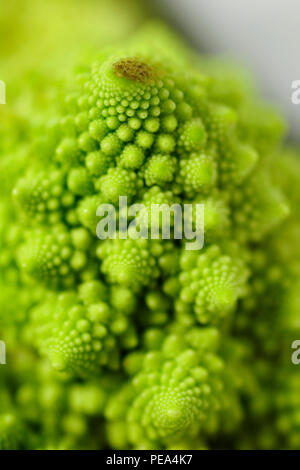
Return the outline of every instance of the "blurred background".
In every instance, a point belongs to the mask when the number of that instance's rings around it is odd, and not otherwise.
[[[292,104],[291,97],[292,92],[291,85],[293,80],[300,80],[300,73],[297,54],[300,41],[300,0],[93,0],[0,0],[0,79],[7,83],[7,102],[24,109],[36,98],[40,99],[43,92],[54,79],[58,79],[71,64],[76,63],[79,56],[94,49],[123,40],[136,30],[149,18],[154,16],[163,18],[181,32],[194,47],[206,54],[224,55],[240,62],[252,71],[265,97],[275,103],[284,113],[290,124],[290,135],[293,140],[300,140],[299,124],[300,106]],[[39,91],[34,97],[30,95],[29,90],[23,90],[29,76]]]
[[[265,97],[278,104],[290,123],[291,134],[294,139],[300,140],[300,105],[294,105],[291,101],[291,85],[294,80],[300,80],[300,67],[299,63],[300,55],[300,0],[153,0],[157,7],[164,16],[181,30],[197,48],[207,53],[219,54],[231,57],[248,67],[254,74]]]

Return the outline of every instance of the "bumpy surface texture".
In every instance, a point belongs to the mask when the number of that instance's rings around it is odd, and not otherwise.
[[[197,56],[161,25],[150,25],[123,45],[105,49],[83,64],[59,88],[55,102],[38,125],[25,124],[27,140],[19,135],[16,120],[11,123],[11,131],[0,136],[1,248],[0,337],[7,342],[10,366],[1,368],[0,448],[58,449],[101,448],[140,449],[299,448],[300,376],[290,363],[290,347],[300,328],[299,273],[300,259],[299,240],[300,164],[296,151],[281,147],[285,127],[277,113],[261,102],[253,87],[238,69]],[[204,204],[205,238],[203,249],[187,250],[189,239],[162,240],[160,230],[164,228],[151,204],[191,204],[190,225],[196,226],[196,204]],[[97,234],[99,204],[113,204],[119,220],[124,216],[119,208],[119,196],[126,196],[128,203],[144,203],[137,216],[141,228],[156,219],[158,238],[124,239],[117,230],[113,239],[101,240]]]

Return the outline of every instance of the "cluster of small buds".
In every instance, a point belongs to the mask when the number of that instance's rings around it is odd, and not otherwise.
[[[33,127],[29,145],[0,143],[0,193],[2,198],[2,172],[7,175],[6,190],[13,194],[1,199],[0,256],[0,279],[4,286],[0,298],[4,330],[15,351],[12,369],[2,376],[0,410],[0,447],[77,448],[86,446],[138,449],[204,448],[231,444],[238,449],[241,438],[248,442],[247,426],[255,430],[264,422],[272,422],[279,436],[287,432],[287,446],[299,445],[299,400],[295,399],[298,380],[288,375],[285,386],[274,376],[283,369],[279,347],[299,324],[299,178],[298,158],[279,150],[283,127],[279,116],[260,102],[247,82],[218,62],[198,58],[159,27],[145,31],[123,47],[104,50],[95,62],[79,68],[60,93],[55,118]],[[197,204],[204,206],[204,246],[196,250],[186,250],[188,237],[162,237],[167,222],[160,218],[160,207],[178,205],[192,230],[198,229]],[[114,207],[117,221],[126,219],[125,236],[117,226],[109,240],[98,237],[97,228],[101,216],[97,209],[103,205]],[[131,216],[118,203],[124,195],[129,204],[139,204],[136,221],[141,230],[150,225],[157,236],[134,237],[130,226]],[[274,399],[268,405],[264,389],[274,388]],[[175,213],[169,213],[168,226],[175,229]],[[35,437],[34,443],[23,443],[26,434]]]

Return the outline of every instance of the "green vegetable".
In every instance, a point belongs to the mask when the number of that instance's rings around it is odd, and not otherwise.
[[[0,404],[0,448],[117,448],[134,449],[257,448],[300,447],[298,381],[288,358],[291,342],[299,331],[299,239],[300,165],[297,151],[282,148],[284,125],[277,113],[262,103],[242,73],[219,62],[198,57],[161,25],[150,25],[125,44],[101,51],[90,64],[88,59],[59,90],[54,120],[45,115],[44,124],[28,126],[28,145],[15,135],[3,137],[2,147],[11,151],[5,156],[1,146],[0,172],[4,190],[1,199],[1,250],[0,337],[7,342],[9,364],[1,369],[0,386],[6,401]],[[99,218],[96,214],[99,204],[113,204],[119,221],[124,215],[119,207],[119,196],[126,196],[129,203],[144,203],[136,218],[142,227],[158,215],[150,204],[191,204],[189,220],[195,228],[197,203],[204,204],[205,242],[202,250],[186,250],[186,239],[122,239],[117,229],[113,239],[99,240],[95,232]],[[163,222],[156,219],[157,229],[163,229]]]

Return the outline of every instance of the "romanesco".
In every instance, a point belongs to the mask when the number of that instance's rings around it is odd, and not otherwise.
[[[9,367],[0,368],[0,448],[68,449],[95,448],[154,449],[258,448],[299,447],[299,380],[286,355],[292,335],[299,332],[299,230],[299,152],[282,147],[284,125],[277,113],[264,104],[243,74],[217,61],[199,57],[161,25],[149,25],[125,43],[95,53],[94,62],[87,59],[57,91],[52,120],[45,111],[44,122],[21,124],[15,120],[15,130],[0,138],[1,248],[0,336],[7,344]],[[141,228],[151,221],[159,232],[163,224],[152,204],[191,204],[187,218],[195,229],[197,204],[204,204],[205,240],[203,250],[187,251],[185,238],[123,238],[117,228],[109,241],[97,238],[97,208],[102,204],[114,206],[119,221],[124,215],[119,206],[119,196],[126,196],[129,203],[143,204],[136,216]]]

